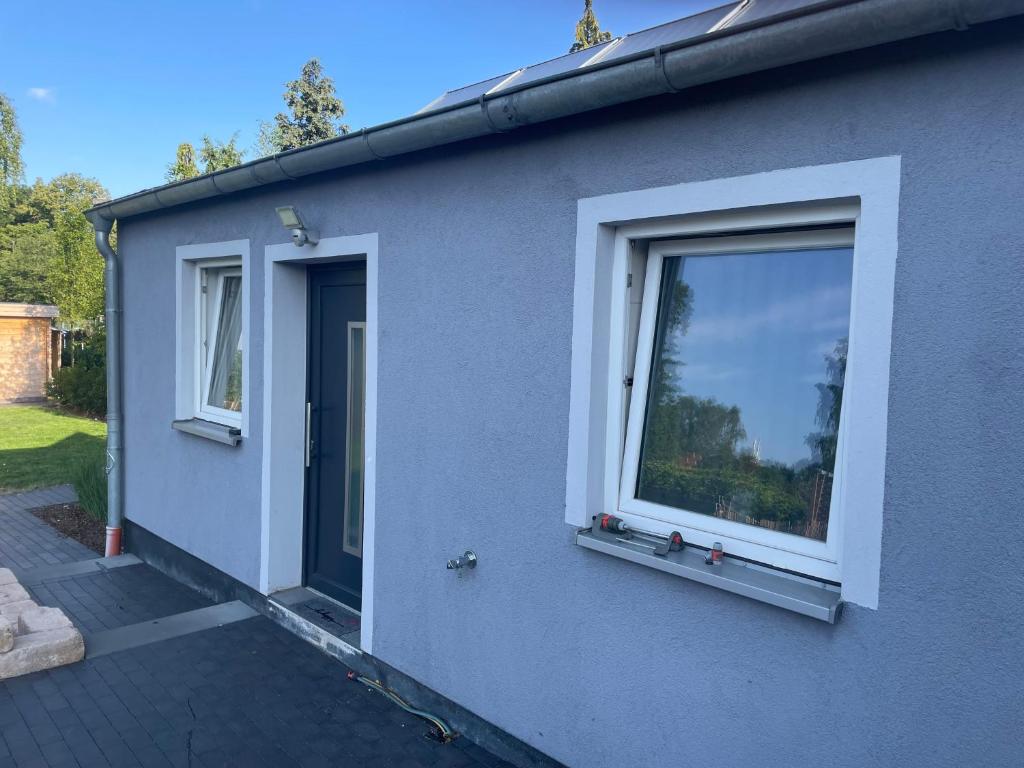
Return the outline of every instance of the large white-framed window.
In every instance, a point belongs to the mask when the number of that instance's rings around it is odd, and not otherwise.
[[[888,379],[899,182],[899,158],[885,158],[650,189],[579,201],[565,521],[575,526],[588,527],[594,514],[615,514],[636,528],[664,535],[678,529],[689,543],[707,548],[720,541],[728,555],[840,585],[843,600],[877,608],[884,478]]]
[[[641,315],[627,327],[627,346],[636,351],[625,362],[634,372],[623,376],[626,396],[624,448],[621,461],[608,469],[620,479],[614,511],[639,528],[680,530],[687,541],[708,548],[718,541],[733,555],[828,580],[838,580],[838,533],[844,509],[831,501],[844,465],[841,410],[846,375],[854,229],[841,225],[827,228],[651,242],[632,262],[644,271],[626,282],[642,281]]]
[[[249,240],[183,246],[177,247],[177,331],[175,427],[186,431],[220,440],[224,435],[203,423],[226,429],[232,443],[240,436],[246,436],[248,424],[248,332],[249,298],[248,272]]]

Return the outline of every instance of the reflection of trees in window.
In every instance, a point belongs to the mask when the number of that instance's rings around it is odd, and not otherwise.
[[[681,461],[684,465],[710,467],[728,467],[735,463],[738,453],[738,444],[747,437],[738,407],[724,405],[711,398],[707,399],[684,395],[671,394],[657,402],[649,419],[644,446],[644,459],[654,461]]]
[[[813,452],[813,460],[832,473],[835,463],[839,423],[847,359],[848,339],[842,338],[837,341],[832,353],[825,356],[826,366],[826,382],[815,384],[819,394],[817,421],[823,431],[808,435],[807,442]]]
[[[231,367],[226,388],[225,403],[225,408],[235,411],[241,411],[242,399],[242,350],[236,350],[233,355]]]
[[[838,340],[832,354],[825,356],[825,381],[816,385],[819,395],[817,421],[822,430],[807,437],[811,458],[791,465],[773,461],[761,461],[754,452],[742,445],[747,437],[739,407],[685,394],[677,371],[686,364],[671,355],[672,339],[686,334],[695,298],[691,287],[679,277],[682,259],[665,259],[659,306],[670,308],[660,312],[655,331],[655,350],[636,496],[647,501],[820,540],[826,537],[846,360],[846,339]]]
[[[680,277],[683,261],[681,257],[664,258],[659,300],[659,307],[667,307],[668,311],[659,313],[655,334],[655,349],[660,351],[655,360],[651,378],[651,390],[654,395],[651,402],[664,402],[681,393],[677,369],[685,364],[672,356],[668,339],[685,337],[692,316],[694,293],[690,285]]]

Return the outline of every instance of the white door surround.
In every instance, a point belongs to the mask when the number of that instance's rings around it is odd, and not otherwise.
[[[296,247],[292,242],[266,246],[264,267],[263,446],[261,509],[260,591],[266,594],[301,585],[302,575],[305,470],[304,463],[308,320],[307,265],[360,260],[366,260],[366,342],[365,471],[361,650],[372,653],[374,581],[375,459],[377,412],[378,237],[377,233],[321,239],[316,246]]]

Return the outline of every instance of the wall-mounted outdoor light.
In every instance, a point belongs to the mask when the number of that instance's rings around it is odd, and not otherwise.
[[[319,234],[317,230],[308,229],[303,222],[296,209],[292,206],[284,206],[275,208],[283,226],[291,231],[291,236],[294,244],[299,248],[307,243],[315,246],[319,240]]]

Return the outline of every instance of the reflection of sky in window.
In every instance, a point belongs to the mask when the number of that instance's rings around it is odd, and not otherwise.
[[[819,396],[814,384],[827,382],[825,355],[832,354],[837,341],[848,335],[852,264],[852,248],[685,257],[680,276],[692,289],[693,307],[686,335],[677,331],[671,343],[671,356],[683,363],[676,370],[678,383],[684,393],[739,407],[747,436],[746,447],[759,439],[761,461],[780,461],[790,464],[812,457],[805,437],[820,430],[816,418]]]

